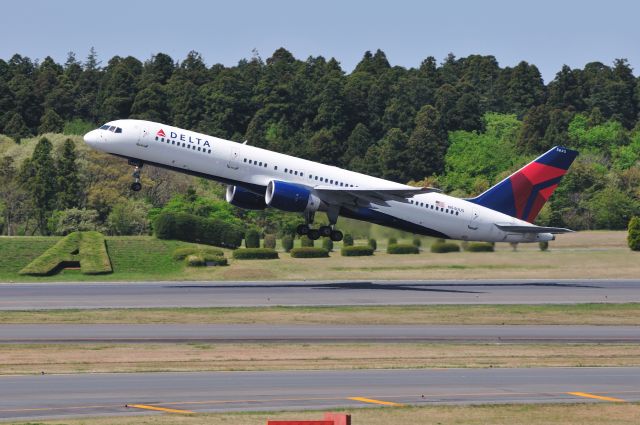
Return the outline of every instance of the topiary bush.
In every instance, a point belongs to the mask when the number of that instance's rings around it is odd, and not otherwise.
[[[417,237],[416,237],[412,239],[412,244],[417,247],[421,247],[421,239]]]
[[[216,255],[204,254],[203,259],[206,266],[227,266],[228,264],[228,260],[224,256]]]
[[[369,246],[362,246],[344,246],[341,250],[341,256],[370,256],[374,253],[373,249]]]
[[[628,226],[628,233],[627,240],[629,248],[634,251],[640,251],[640,217],[635,216],[630,219]]]
[[[419,248],[412,244],[393,244],[387,246],[387,254],[419,254]]]
[[[345,234],[343,238],[343,246],[353,246],[354,242],[353,238],[351,234]]]
[[[244,249],[238,249],[234,250],[232,255],[234,259],[279,259],[278,252],[272,249],[264,248],[246,248]]]
[[[205,265],[204,258],[200,255],[188,255],[185,259],[185,264],[190,267],[201,267]]]
[[[547,251],[549,246],[549,242],[547,241],[542,241],[540,242],[539,243],[539,249],[544,252],[545,251]]]
[[[334,247],[334,245],[333,241],[329,238],[323,238],[322,243],[322,248],[326,249],[328,252],[332,252]]]
[[[285,235],[282,239],[282,248],[283,248],[285,252],[290,252],[294,245],[294,241],[292,237],[289,235]]]
[[[393,245],[398,243],[397,238],[394,238],[392,237],[388,239],[387,245]]]
[[[311,247],[302,247],[298,248],[295,248],[290,251],[291,258],[325,258],[329,257],[329,251],[323,248]]]
[[[249,229],[245,234],[245,247],[248,248],[259,248],[260,246],[260,236],[259,232],[255,229]]]
[[[460,247],[456,244],[451,242],[436,242],[432,244],[430,249],[432,253],[443,253],[458,252],[460,251]],[[473,244],[469,244],[469,246],[471,245]]]
[[[472,242],[467,246],[466,251],[471,252],[492,252],[495,250],[494,245],[493,243],[483,242]]]
[[[314,247],[314,240],[312,240],[306,235],[302,235],[300,238],[301,243],[301,247]]]
[[[266,234],[263,241],[263,247],[266,248],[275,249],[276,247],[276,236],[272,234]]]
[[[371,238],[368,240],[368,244],[374,251],[377,250],[377,243],[376,239],[372,238]]]
[[[179,261],[184,260],[187,256],[192,255],[201,255],[220,256],[224,256],[224,251],[215,248],[192,246],[188,246],[186,247],[180,247],[175,249],[172,254],[173,259]]]

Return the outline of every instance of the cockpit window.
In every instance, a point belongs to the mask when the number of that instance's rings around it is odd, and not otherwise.
[[[121,133],[123,132],[122,128],[114,126],[111,126],[107,124],[100,126],[99,129],[103,130],[107,130],[116,133]]]

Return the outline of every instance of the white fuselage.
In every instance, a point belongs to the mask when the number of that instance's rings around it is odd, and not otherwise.
[[[409,186],[315,162],[166,125],[147,121],[126,119],[113,121],[106,125],[122,128],[119,133],[105,129],[94,130],[85,136],[85,140],[94,148],[116,155],[244,187],[257,193],[264,190],[271,180],[295,183],[311,188],[333,186],[346,191],[350,188],[403,189]],[[450,239],[497,242],[534,242],[554,239],[552,234],[544,233],[508,233],[497,228],[496,223],[531,227],[530,223],[464,200],[436,192],[428,192],[407,197],[381,200],[373,198],[366,202],[360,199],[352,204],[342,204],[340,214],[426,235],[440,236]]]

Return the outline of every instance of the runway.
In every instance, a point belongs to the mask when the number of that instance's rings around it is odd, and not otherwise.
[[[165,282],[79,283],[38,283],[0,284],[0,310],[55,309],[77,308],[81,309],[104,308],[195,307],[275,306],[372,305],[459,304],[543,304],[640,302],[640,280],[531,280],[425,281],[386,281],[258,282]]]
[[[620,401],[640,401],[640,368],[536,368],[532,369],[452,369],[316,371],[229,372],[102,374],[23,376],[0,376],[0,418],[30,420],[46,417],[108,415],[122,414],[141,415],[149,410],[124,406],[141,405],[164,409],[197,412],[263,410],[352,408],[376,405],[380,402],[407,405],[494,403],[572,402],[601,400]]]
[[[353,325],[268,325],[206,324],[48,324],[31,325],[27,324],[11,325],[0,325],[0,343],[95,343],[99,342],[120,343],[174,343],[197,342],[224,343],[286,343],[371,342],[387,343],[408,342],[563,343],[640,343],[640,326],[568,326],[546,325]]]

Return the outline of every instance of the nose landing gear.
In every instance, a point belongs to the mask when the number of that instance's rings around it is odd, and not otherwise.
[[[144,164],[140,161],[136,160],[129,160],[128,162],[129,164],[134,166],[134,170],[132,174],[133,179],[134,177],[134,182],[132,183],[130,187],[132,191],[137,192],[141,190],[142,186],[140,182],[140,170]]]

